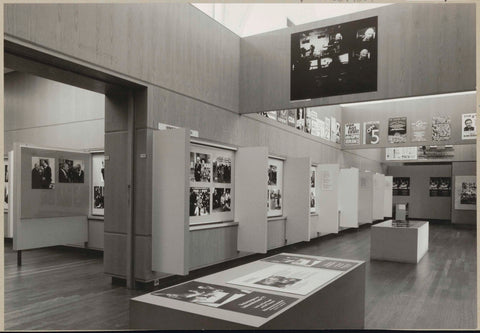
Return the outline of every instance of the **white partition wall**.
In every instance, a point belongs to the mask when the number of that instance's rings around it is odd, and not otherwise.
[[[8,210],[10,213],[6,216],[8,216],[7,227],[7,232],[4,236],[4,237],[13,238],[13,228],[14,230],[13,221],[13,215],[11,212],[13,211],[12,204],[13,200],[12,199],[12,194],[14,189],[13,185],[14,177],[13,160],[14,162],[14,152],[13,150],[8,153],[8,168],[9,176],[8,189],[9,197],[8,206]]]
[[[310,216],[310,167],[311,165],[310,158],[289,158],[285,161],[284,180],[284,196],[285,214],[287,218],[285,231],[287,244],[291,244],[303,241],[310,241],[310,224],[309,220]]]
[[[360,225],[368,223],[372,223],[373,219],[373,172],[361,171],[359,173],[359,216],[358,221]]]
[[[341,169],[340,171],[338,185],[338,193],[340,217],[339,225],[343,228],[358,228],[359,206],[359,170],[355,168],[350,168],[348,169]]]
[[[189,271],[189,218],[188,209],[189,171],[190,137],[189,130],[182,128],[153,132],[153,164],[152,175],[153,179],[152,194],[152,270],[154,271],[172,274],[186,275]]]
[[[339,184],[340,169],[338,164],[325,164],[317,166],[317,178],[318,182],[317,187],[317,201],[319,216],[318,232],[322,235],[333,233],[338,233],[339,225],[339,190],[340,182]],[[346,202],[345,205],[349,205]]]
[[[373,175],[373,208],[372,216],[373,214],[373,220],[383,220],[384,216],[384,207],[385,179],[385,175],[377,173]]]
[[[385,185],[384,192],[384,214],[383,212],[384,217],[392,217],[393,205],[393,195],[392,188],[393,180],[393,176],[385,176],[385,180],[384,185]]]
[[[268,151],[267,147],[245,147],[238,149],[236,156],[235,181],[236,186],[235,195],[235,221],[239,221],[238,234],[238,250],[248,252],[263,253],[267,253],[267,208],[266,204],[268,177]]]

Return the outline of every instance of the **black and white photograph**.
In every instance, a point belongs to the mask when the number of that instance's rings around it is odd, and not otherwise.
[[[206,153],[190,152],[190,181],[195,182],[210,182],[212,174],[211,165],[211,155]]]
[[[297,278],[287,277],[275,275],[273,275],[254,283],[257,285],[260,285],[273,287],[281,289],[285,288],[303,280]]]
[[[55,186],[55,158],[39,157],[32,157],[31,186],[32,189],[53,189]]]
[[[461,187],[460,203],[466,205],[476,205],[476,182],[462,182]]]
[[[94,186],[94,191],[93,196],[94,200],[94,204],[93,208],[98,209],[104,209],[104,186]]]
[[[284,109],[286,110],[279,110],[278,112],[277,121],[283,124],[287,124],[288,122],[288,110]]]
[[[227,212],[231,211],[231,189],[229,188],[214,188],[212,196],[212,211],[213,213],[222,212]]]
[[[280,189],[269,190],[269,204],[270,210],[277,211],[282,209],[282,194]]]
[[[80,160],[59,159],[59,183],[84,183],[85,178],[84,167],[84,161]]]
[[[310,186],[311,188],[315,188],[316,184],[316,169],[313,167],[312,166],[310,173]]]
[[[282,264],[295,265],[307,267],[311,267],[321,262],[319,261],[321,260],[317,259],[303,256],[292,256],[281,254],[279,254],[274,256],[263,259],[261,260],[269,262]]]
[[[456,210],[476,210],[476,176],[472,175],[468,175],[466,176],[455,176],[454,185],[454,191],[455,195],[454,202],[454,206]]]
[[[288,112],[288,126],[292,127],[296,127],[296,109],[289,109]]]
[[[198,188],[190,187],[190,216],[204,216],[210,214],[210,188]]]
[[[308,108],[297,108],[296,111],[296,129],[297,129],[303,132],[305,131],[306,121],[306,109]]]
[[[8,210],[8,183],[9,179],[8,168],[8,159],[5,158],[4,161],[5,174],[4,183],[4,210]]]
[[[393,177],[393,182],[392,186],[393,192],[393,196],[409,196],[410,194],[410,177]]]
[[[218,156],[214,159],[213,164],[213,182],[218,183],[231,183],[231,173],[232,165],[231,167],[232,162],[231,157],[219,156]]]
[[[269,165],[268,172],[268,184],[269,186],[273,186],[277,185],[277,166],[275,165]]]
[[[310,191],[310,210],[311,212],[315,212],[315,191],[316,190],[312,189]]]
[[[389,118],[388,121],[388,142],[393,144],[400,143],[404,143],[406,142],[407,134],[407,118],[405,117],[396,117],[394,118]]]
[[[462,140],[476,139],[476,113],[470,113],[468,114],[462,114]]]
[[[451,177],[430,177],[430,179],[429,192],[431,197],[450,197],[451,195]]]
[[[377,91],[377,41],[378,35],[377,16],[364,19],[291,34],[291,69],[290,100],[299,100],[372,91]]]
[[[420,142],[427,141],[426,137],[427,121],[417,120],[411,123],[411,141],[414,142]]]

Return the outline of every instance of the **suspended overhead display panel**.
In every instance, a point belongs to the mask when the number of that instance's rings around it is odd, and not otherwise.
[[[286,234],[287,244],[291,244],[303,241],[310,241],[310,208],[311,182],[311,163],[310,158],[288,158],[285,162],[285,210],[287,219],[286,226]]]
[[[238,234],[238,250],[242,251],[258,253],[267,253],[267,208],[265,202],[265,197],[268,196],[269,177],[268,172],[269,168],[268,147],[243,147],[238,149],[236,156],[236,161],[235,182],[236,186],[235,205],[235,221],[239,221]],[[274,179],[272,173],[272,183]]]
[[[187,129],[182,128],[165,131],[153,131],[153,156],[152,217],[152,270],[164,273],[183,275],[188,274],[189,268],[189,207],[188,192],[189,188],[190,142],[190,134]]]
[[[359,224],[359,170],[355,168],[351,168],[347,169],[341,169],[339,177],[339,188],[338,193],[340,216],[340,227],[345,228],[357,228]]]
[[[339,223],[339,190],[340,182],[339,184],[340,169],[338,164],[321,164],[317,166],[317,180],[318,178],[317,192],[319,216],[318,232],[322,235],[333,233],[338,233]]]

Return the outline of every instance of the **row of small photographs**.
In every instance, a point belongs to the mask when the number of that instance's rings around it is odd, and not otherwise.
[[[207,153],[190,152],[190,182],[212,182],[212,167],[213,169],[213,183],[231,183],[231,158],[223,156],[217,156],[213,161],[213,166],[210,160],[212,160],[211,155]]]
[[[55,158],[41,157],[32,157],[32,189],[53,189],[55,182]],[[80,160],[59,159],[59,171],[58,173],[59,183],[84,183],[84,161]]]
[[[270,189],[268,190],[267,191],[267,208],[270,210],[281,210],[282,208],[282,199],[281,190],[279,189]]]
[[[93,196],[94,204],[94,208],[97,209],[104,209],[104,186],[94,186],[94,198]]]
[[[212,196],[211,193],[210,188],[202,188],[190,187],[189,212],[189,216],[202,216],[209,215],[211,210],[214,213],[227,212],[231,211],[231,188],[214,188]],[[212,205],[209,204],[212,202]]]

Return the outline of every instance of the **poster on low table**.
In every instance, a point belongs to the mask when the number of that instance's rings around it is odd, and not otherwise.
[[[475,139],[476,139],[476,115],[475,113],[472,113],[468,114],[462,114],[462,122],[461,127],[462,125],[462,140]]]
[[[455,209],[460,210],[476,210],[476,176],[455,176]]]
[[[283,162],[284,161],[272,158],[268,158],[268,168],[267,172],[268,176],[267,187],[267,217],[281,216],[283,213],[283,195],[282,191],[283,187]]]
[[[306,267],[310,267],[343,271],[349,270],[359,264],[357,263],[338,259],[319,257],[312,257],[297,255],[292,255],[287,253],[283,254],[283,253],[262,259],[262,261],[266,261],[268,262],[288,265],[292,265]]]

